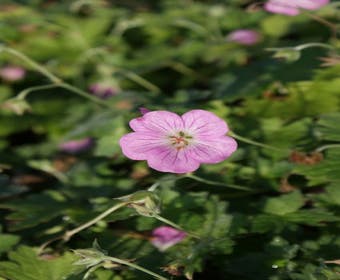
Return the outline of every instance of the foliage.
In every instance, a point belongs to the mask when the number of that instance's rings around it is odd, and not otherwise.
[[[25,68],[27,72],[24,79],[14,82],[0,80],[0,279],[12,280],[49,279],[95,279],[99,280],[152,279],[150,275],[138,269],[143,268],[169,279],[308,280],[339,279],[340,266],[326,261],[339,259],[340,245],[339,229],[340,221],[340,116],[339,39],[335,38],[329,27],[306,13],[293,17],[271,14],[251,5],[255,1],[189,1],[171,0],[149,1],[0,1],[0,66],[15,65]],[[215,165],[203,165],[193,176],[163,174],[150,170],[144,162],[132,161],[123,157],[118,142],[121,136],[129,132],[128,121],[139,116],[139,107],[146,107],[151,110],[169,110],[180,114],[192,109],[208,110],[225,119],[238,140],[239,148],[230,159]],[[187,232],[188,236],[181,242],[163,252],[158,251],[150,242],[152,229],[166,222]],[[248,28],[258,31],[263,39],[257,45],[248,46],[226,41],[227,34],[235,30]],[[95,144],[79,153],[60,150],[60,143],[90,137]],[[127,202],[124,206],[68,238],[66,234],[121,202]],[[333,3],[311,14],[333,23],[338,19],[339,7]],[[103,100],[89,91],[93,83],[104,84],[115,91],[115,95]],[[97,254],[91,264],[86,263],[81,252]],[[296,46],[311,43],[320,43],[329,47],[316,46],[297,50]],[[88,250],[95,239],[105,250],[95,247]]]

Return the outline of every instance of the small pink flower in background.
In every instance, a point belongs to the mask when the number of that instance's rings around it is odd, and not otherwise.
[[[144,115],[149,112],[150,112],[150,110],[144,107],[140,107],[139,110],[142,115]]]
[[[331,1],[327,0],[270,0],[265,3],[265,4],[264,8],[269,12],[286,15],[293,16],[300,14],[300,9],[312,10],[316,10],[326,5]]]
[[[227,40],[229,41],[238,43],[244,45],[252,45],[258,43],[261,39],[261,37],[259,33],[255,31],[246,29],[240,29],[232,32],[227,36]]]
[[[16,66],[8,66],[0,68],[0,77],[4,80],[9,82],[13,82],[21,80],[25,77],[26,73],[26,71],[24,68]]]
[[[72,140],[65,142],[61,143],[59,146],[59,150],[69,153],[73,153],[73,154],[82,152],[87,150],[94,146],[94,142],[92,138],[84,138],[82,139],[76,140]]]
[[[110,85],[106,85],[105,83],[101,84],[102,83],[96,83],[91,85],[90,85],[89,89],[91,93],[92,93],[98,97],[104,99],[105,99],[109,98],[118,94],[119,90],[118,88]]]
[[[168,226],[160,226],[152,231],[152,234],[151,243],[161,251],[164,251],[170,247],[180,242],[186,237],[186,233],[184,232]]]
[[[218,163],[229,157],[237,148],[237,144],[234,139],[225,135],[228,131],[228,127],[225,121],[210,112],[203,110],[192,110],[180,116],[174,113],[167,111],[153,111],[145,113],[142,117],[137,118],[130,121],[130,127],[135,131],[125,135],[120,139],[120,144],[123,154],[129,158],[135,160],[147,160],[148,165],[152,168],[161,172],[182,173],[192,172],[198,169],[201,163],[207,163],[209,164]]]

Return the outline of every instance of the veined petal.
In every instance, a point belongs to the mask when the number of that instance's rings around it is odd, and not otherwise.
[[[187,153],[189,157],[195,159],[201,163],[217,163],[222,161],[229,157],[237,148],[237,142],[232,138],[227,136],[223,136],[215,139],[205,139],[198,142],[189,147]]]
[[[181,115],[184,122],[185,129],[196,135],[207,136],[216,136],[216,137],[224,135],[229,131],[228,127],[224,120],[223,120],[212,113],[204,110],[193,110]]]
[[[200,164],[197,160],[189,156],[186,149],[181,150],[177,150],[170,146],[166,148],[160,149],[149,156],[147,160],[150,167],[154,169],[162,172],[181,173],[185,173],[192,172],[198,169]]]
[[[148,156],[153,154],[157,154],[164,149],[163,146],[165,146],[164,141],[160,138],[158,134],[135,132],[124,135],[120,140],[120,144],[123,154],[129,158],[135,160],[147,160]]]
[[[175,130],[179,130],[183,128],[183,122],[180,116],[174,113],[166,111],[152,111],[147,113],[141,117],[131,120],[129,124],[132,129],[137,132],[156,132],[165,134]]]

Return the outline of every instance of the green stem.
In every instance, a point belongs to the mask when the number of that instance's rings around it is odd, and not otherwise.
[[[61,86],[58,84],[50,84],[46,85],[36,86],[30,87],[20,92],[16,97],[16,98],[21,99],[25,99],[29,93],[36,91],[39,91],[54,88]]]
[[[57,84],[62,82],[62,80],[47,70],[46,68],[34,61],[30,58],[22,53],[14,49],[7,47],[1,46],[3,47],[1,47],[3,51],[8,53],[12,55],[17,57],[25,62],[29,65],[34,69],[41,73],[41,74],[45,76],[54,83]]]
[[[194,233],[190,232],[187,231],[180,226],[169,220],[157,214],[155,214],[151,217],[157,218],[156,219],[169,225],[181,231],[183,231],[187,233],[188,235],[197,239],[200,239],[200,237]]]
[[[222,186],[234,189],[246,191],[252,191],[252,189],[245,187],[237,185],[231,184],[226,184],[222,182],[218,182],[204,179],[204,178],[199,177],[190,173],[185,175],[184,174],[183,178],[189,178],[209,185]]]
[[[75,93],[96,103],[106,107],[111,108],[111,106],[106,102],[98,98],[93,95],[91,95],[84,91],[78,88],[66,83],[63,83],[59,84],[59,87],[66,89]]]
[[[133,72],[125,69],[117,69],[119,72],[127,78],[134,82],[151,91],[152,92],[157,93],[161,92],[161,89],[147,80],[145,79]]]
[[[49,71],[44,67],[30,58],[24,54],[14,49],[8,47],[2,46],[1,45],[0,50],[8,53],[22,60],[44,76],[48,78],[55,86],[53,86],[54,87],[60,87],[66,89],[75,93],[94,102],[103,106],[110,107],[106,102],[80,89],[69,84],[64,82],[63,80],[59,78]],[[47,85],[39,87],[32,87],[36,89],[33,90],[42,90],[48,88],[52,88],[52,84],[49,86]],[[29,92],[32,91],[30,87]],[[25,93],[26,95],[29,93]]]
[[[340,148],[340,144],[328,144],[330,145],[325,145],[320,147],[315,150],[317,152],[321,152],[327,149],[334,148]]]
[[[134,264],[130,262],[117,258],[113,257],[107,257],[104,259],[117,263],[125,265],[135,269],[141,271],[154,277],[157,279],[163,280],[167,280],[168,279],[164,277],[151,271],[136,264]]]
[[[66,232],[62,237],[62,238],[64,241],[68,241],[72,236],[85,229],[95,224],[99,221],[106,217],[115,211],[127,205],[129,203],[123,202],[113,206],[104,212],[97,216],[93,219],[87,222],[72,230]]]
[[[332,32],[332,36],[335,40],[337,37],[337,28],[336,24],[333,24],[333,23],[326,20],[325,19],[318,16],[312,13],[311,13],[304,11],[305,14],[314,20],[330,28]]]
[[[286,152],[290,150],[288,150],[275,147],[269,145],[254,141],[250,139],[240,136],[235,133],[231,131],[229,131],[228,135],[242,142],[257,146],[264,148],[273,150],[277,151]]]
[[[303,44],[295,47],[294,48],[294,49],[299,51],[307,48],[316,47],[331,49],[334,49],[334,47],[330,45],[322,43],[312,42],[310,43]]]

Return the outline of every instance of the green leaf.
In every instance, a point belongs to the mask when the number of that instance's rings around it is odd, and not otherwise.
[[[67,253],[60,257],[49,256],[50,259],[44,259],[44,257],[39,257],[36,252],[32,247],[25,246],[21,246],[15,251],[9,253],[9,261],[4,262],[0,262],[0,276],[10,280],[38,280],[42,279],[57,280],[66,279],[70,275],[76,272],[78,268],[77,268],[72,264],[76,259],[74,255],[70,253]]]
[[[304,205],[304,198],[300,191],[294,191],[294,192],[287,194],[279,196],[280,197],[270,198],[266,199],[263,211],[270,214],[283,215],[294,212],[300,208]]]
[[[320,138],[324,140],[333,141],[340,141],[340,124],[339,126],[340,120],[340,113],[334,113],[330,114],[324,115],[319,119],[318,123],[317,130],[320,134]]]
[[[312,226],[325,226],[325,223],[330,222],[336,222],[340,221],[340,218],[338,217],[333,213],[320,209],[315,209],[307,210],[303,209],[296,212],[285,215],[285,219],[290,222],[299,223]]]
[[[309,180],[307,185],[314,186],[320,184],[329,182],[338,183],[340,182],[339,170],[340,162],[340,148],[328,149],[325,155],[325,158],[320,162],[316,164],[312,165],[297,165],[292,172],[303,175]]]
[[[0,227],[0,254],[4,252],[6,252],[19,242],[20,238],[18,235],[7,234],[1,233],[1,225]]]
[[[39,224],[47,222],[56,217],[60,216],[68,205],[60,194],[55,192],[47,192],[40,194],[32,195],[24,199],[23,199],[1,204],[0,208],[11,209],[13,212],[5,217],[12,222],[9,225],[9,230],[13,231],[33,227]]]

